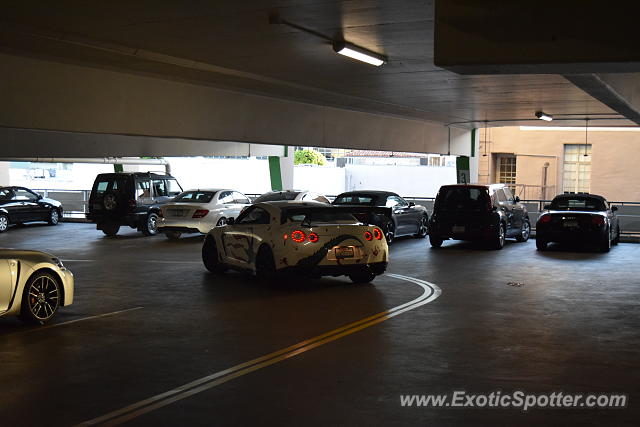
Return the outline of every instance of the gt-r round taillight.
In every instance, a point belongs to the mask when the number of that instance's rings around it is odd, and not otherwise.
[[[296,230],[291,233],[291,238],[294,242],[301,243],[305,241],[306,235],[303,231],[299,230]]]
[[[316,233],[312,232],[307,236],[307,237],[309,241],[313,243],[318,242],[319,238],[319,237]]]
[[[364,237],[367,241],[371,241],[373,239],[373,235],[370,231],[366,231],[365,230]]]
[[[592,221],[593,225],[598,226],[603,226],[605,222],[604,217],[600,216],[592,216]]]
[[[539,218],[539,222],[544,224],[545,223],[549,223],[551,220],[551,216],[549,215],[544,215]]]
[[[383,234],[381,230],[378,228],[374,228],[373,233],[373,235],[376,240],[380,240],[383,238]]]

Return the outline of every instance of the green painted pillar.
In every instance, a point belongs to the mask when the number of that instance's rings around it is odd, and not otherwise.
[[[470,183],[470,164],[468,156],[459,156],[456,158],[456,162],[457,182],[460,183]]]
[[[280,156],[269,156],[268,160],[269,164],[270,177],[271,183],[271,189],[274,191],[279,191],[283,190],[282,180],[282,176],[280,162]]]
[[[283,152],[283,156],[269,156],[268,160],[269,162],[269,166],[271,185],[272,191],[277,191],[293,189],[294,157],[293,159],[294,150],[289,150],[288,146],[284,146]]]

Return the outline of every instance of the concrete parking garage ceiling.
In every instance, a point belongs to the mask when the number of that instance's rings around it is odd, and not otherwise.
[[[166,78],[317,104],[443,123],[524,119],[533,119],[535,111],[541,110],[553,114],[600,117],[620,117],[617,113],[561,76],[549,74],[462,76],[435,66],[433,56],[434,2],[414,0],[397,1],[383,0],[332,1],[326,0],[250,1],[192,1],[182,2],[153,0],[94,2],[64,0],[3,2],[0,32],[0,49],[7,53],[159,76]],[[390,62],[381,67],[373,67],[336,55],[327,40],[287,26],[269,23],[270,13],[333,39],[342,38],[357,45],[388,56]],[[626,119],[605,124],[631,125]],[[584,121],[576,120],[562,124],[581,125]],[[483,123],[470,123],[468,127],[478,127]],[[503,124],[532,124],[522,121]]]

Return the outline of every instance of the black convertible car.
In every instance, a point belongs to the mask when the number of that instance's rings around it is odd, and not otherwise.
[[[604,252],[608,252],[613,244],[618,244],[620,237],[620,229],[618,219],[616,215],[617,207],[610,207],[608,202],[601,196],[590,194],[568,194],[556,196],[550,204],[545,206],[536,224],[536,245],[538,250],[545,250],[549,242],[585,244],[595,244]]]
[[[342,193],[336,197],[332,204],[335,205],[349,205],[386,207],[391,208],[391,218],[384,215],[374,214],[369,218],[358,218],[368,223],[377,225],[384,231],[388,244],[391,244],[395,237],[405,235],[413,235],[416,237],[425,238],[428,232],[428,226],[429,220],[427,210],[424,206],[416,205],[412,202],[408,202],[397,194],[392,192],[382,191],[354,191]]]
[[[43,221],[47,222],[51,225],[56,225],[62,216],[63,212],[62,204],[58,201],[46,198],[24,187],[0,187],[0,232],[6,231],[10,224],[18,224],[36,221]]]

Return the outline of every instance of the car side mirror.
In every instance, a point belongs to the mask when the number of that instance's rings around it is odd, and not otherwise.
[[[617,206],[613,206],[611,209],[613,212],[618,211],[618,207]]]
[[[37,194],[37,200],[39,200],[43,199],[43,196],[39,194]]]
[[[231,217],[229,219],[228,217],[226,224],[229,225],[234,225],[235,223],[235,218]]]
[[[517,204],[518,202],[519,204],[520,200],[519,196],[515,196],[515,199],[514,199]]]
[[[415,205],[415,203],[413,202],[409,202],[408,206],[410,207],[414,207]]]
[[[551,205],[549,204],[547,204],[543,206],[543,209],[548,210],[552,209],[551,208]]]

